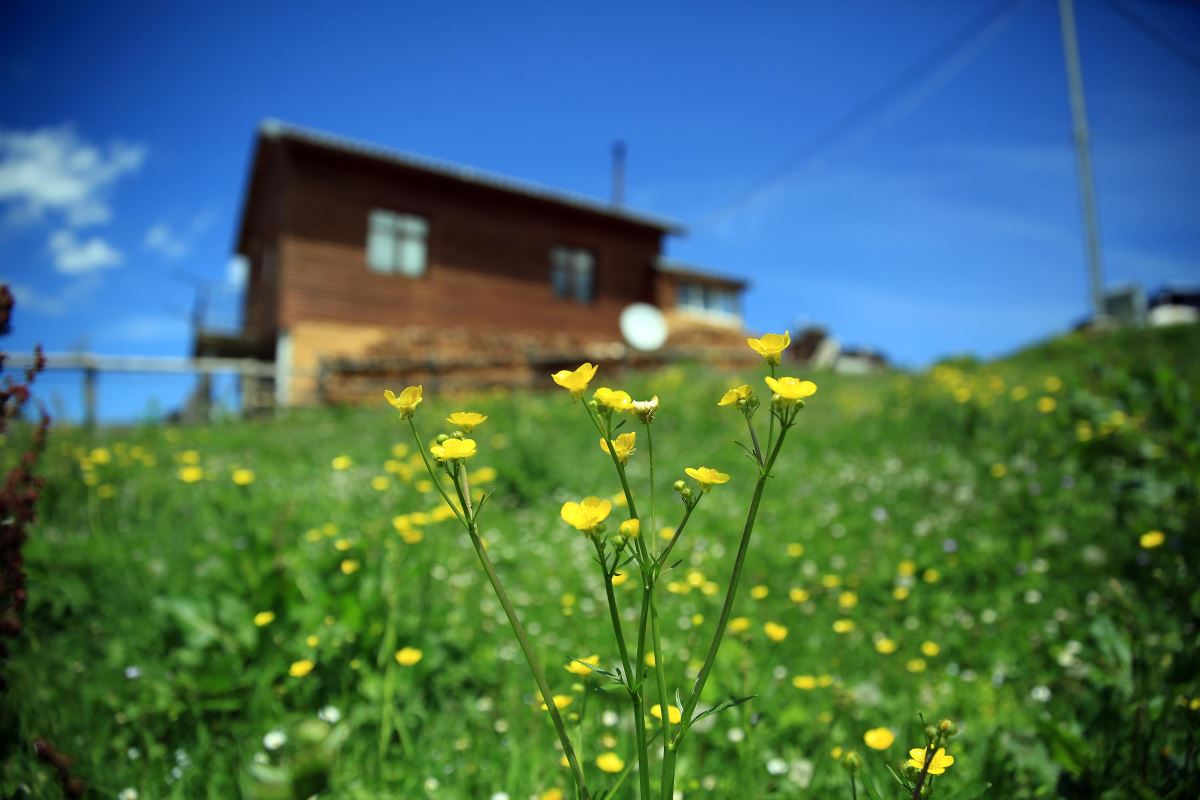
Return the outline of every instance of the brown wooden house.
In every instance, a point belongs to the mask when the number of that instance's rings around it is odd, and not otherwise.
[[[258,358],[276,363],[275,396],[280,405],[342,399],[377,391],[383,379],[447,380],[467,374],[473,383],[521,383],[550,367],[590,358],[617,359],[629,355],[619,329],[619,313],[631,303],[651,303],[670,313],[670,346],[729,346],[741,333],[741,282],[662,260],[664,238],[683,231],[676,223],[616,206],[452,165],[405,155],[270,121],[259,128],[235,248],[249,266],[241,331],[235,336],[199,333],[196,354]]]

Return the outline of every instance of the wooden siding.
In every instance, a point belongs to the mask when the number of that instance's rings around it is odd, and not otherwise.
[[[412,170],[361,163],[311,149],[290,156],[284,229],[279,248],[279,325],[285,329],[309,319],[388,327],[448,325],[521,331],[566,331],[602,339],[619,340],[619,311],[632,302],[657,302],[654,263],[661,249],[661,232],[480,187],[463,186]],[[426,274],[419,278],[377,274],[366,267],[367,214],[375,208],[418,214],[430,222]],[[595,258],[594,301],[588,305],[555,297],[550,280],[550,251],[557,245],[590,249]]]

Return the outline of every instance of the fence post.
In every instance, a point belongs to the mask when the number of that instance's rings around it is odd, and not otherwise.
[[[91,366],[84,368],[84,423],[87,428],[95,427],[97,416],[96,410],[97,400],[97,387],[98,371],[96,367]]]

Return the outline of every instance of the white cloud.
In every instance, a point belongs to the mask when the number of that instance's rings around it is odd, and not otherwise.
[[[103,238],[96,236],[85,239],[78,238],[72,230],[60,230],[51,235],[48,245],[57,270],[62,273],[71,275],[85,273],[119,265],[123,259],[122,253],[113,247]]]
[[[169,223],[160,221],[149,228],[144,236],[143,245],[147,250],[157,253],[170,260],[178,260],[188,256],[194,243],[210,229],[216,220],[216,213],[211,209],[204,209],[194,215],[182,229],[178,229]]]
[[[185,256],[189,249],[189,243],[173,233],[170,226],[165,223],[158,223],[151,227],[147,232],[144,238],[144,245],[146,249],[160,254],[169,259],[177,260]]]
[[[7,207],[6,219],[10,224],[25,225],[39,222],[49,212],[58,213],[69,226],[78,227],[105,223],[113,216],[107,197],[112,187],[121,177],[138,172],[145,160],[147,149],[143,145],[118,141],[99,146],[82,139],[70,125],[25,131],[0,130],[0,203]]]
[[[18,305],[18,315],[23,317],[25,311],[30,311],[49,317],[59,317],[90,302],[92,294],[99,284],[95,276],[86,276],[74,280],[54,291],[46,293],[24,283],[8,281]]]

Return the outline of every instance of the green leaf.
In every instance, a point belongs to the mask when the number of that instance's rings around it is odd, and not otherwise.
[[[730,700],[713,707],[696,716],[688,723],[688,728],[705,718],[722,711],[735,707],[755,698],[757,695],[750,695],[744,697]]]

